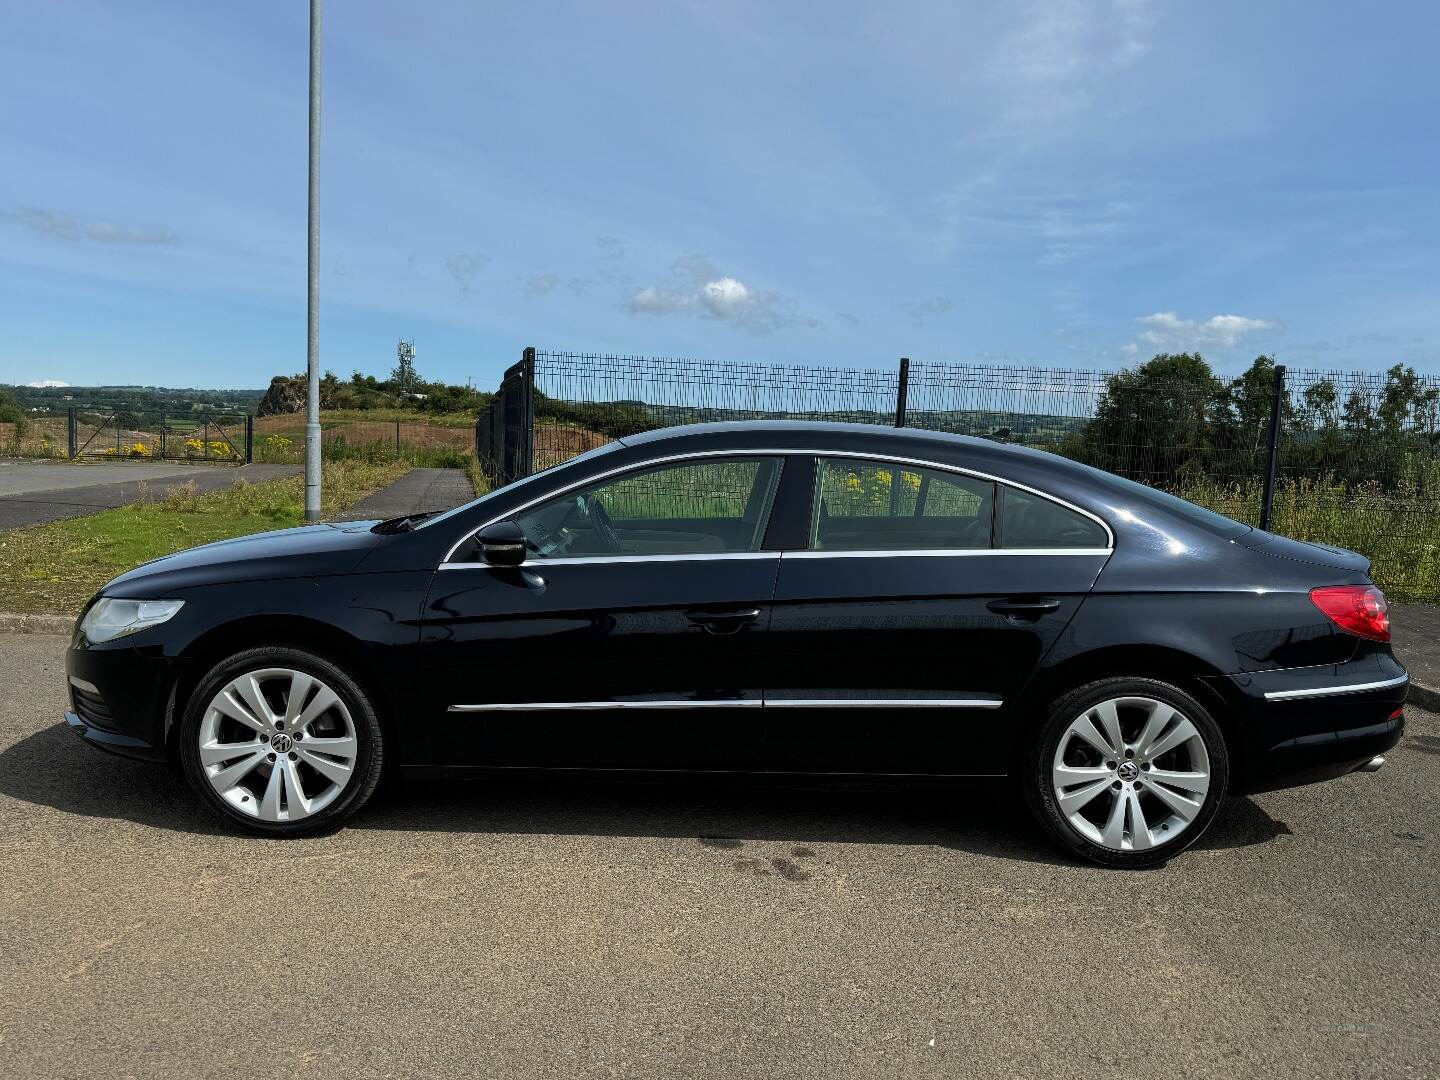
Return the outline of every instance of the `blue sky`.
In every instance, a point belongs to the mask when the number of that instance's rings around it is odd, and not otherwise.
[[[1050,2],[521,4],[330,2],[326,7],[322,192],[322,363],[339,374],[388,372],[397,337],[414,338],[422,375],[490,386],[524,346],[889,368],[897,358],[1109,368],[1164,350],[1198,348],[1227,373],[1264,351],[1297,368],[1440,367],[1440,141],[1436,137],[1440,11],[1429,4]],[[273,373],[303,370],[307,20],[301,0],[241,4],[0,0],[0,380],[262,387]]]

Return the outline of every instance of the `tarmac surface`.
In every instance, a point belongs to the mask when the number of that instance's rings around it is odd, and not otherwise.
[[[762,787],[755,783],[395,783],[351,825],[328,837],[288,842],[238,837],[207,816],[178,775],[84,747],[64,727],[63,637],[0,634],[0,1057],[6,1077],[818,1077],[1108,1076],[1423,1077],[1440,1075],[1440,857],[1440,717],[1411,708],[1407,737],[1380,772],[1229,802],[1199,847],[1150,872],[1110,873],[1060,858],[998,788],[933,792]]]
[[[349,521],[382,520],[422,512],[447,509],[475,499],[475,490],[462,469],[415,468],[387,487],[363,499],[350,508],[340,519]]]

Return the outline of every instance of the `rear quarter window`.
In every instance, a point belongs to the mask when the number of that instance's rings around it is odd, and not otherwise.
[[[1041,496],[1002,484],[996,543],[996,548],[1108,548],[1110,543],[1106,530],[1093,519]]]

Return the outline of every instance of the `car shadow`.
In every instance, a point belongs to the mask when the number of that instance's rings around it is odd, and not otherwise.
[[[719,849],[766,841],[938,846],[996,858],[1070,865],[1033,823],[1010,785],[1000,782],[900,784],[779,781],[767,778],[710,776],[656,779],[606,779],[561,775],[387,782],[369,807],[346,827],[361,830],[624,837],[685,838]],[[57,723],[0,751],[0,795],[82,816],[129,821],[144,826],[205,835],[234,835],[199,803],[182,776],[173,768],[102,754],[81,745],[63,724]],[[1248,798],[1228,800],[1197,848],[1222,849],[1261,844],[1291,831]]]

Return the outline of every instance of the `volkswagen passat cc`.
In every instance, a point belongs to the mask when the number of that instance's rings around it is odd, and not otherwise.
[[[306,526],[209,545],[150,562],[111,581],[82,613],[67,658],[73,729],[94,746],[139,758],[177,760],[202,801],[230,823],[272,835],[299,835],[329,828],[363,808],[387,767],[414,773],[528,769],[712,771],[842,776],[1014,778],[1042,826],[1070,853],[1104,864],[1129,867],[1166,859],[1199,839],[1225,796],[1374,770],[1401,735],[1408,676],[1392,655],[1385,601],[1360,555],[1261,532],[1151,488],[1046,453],[959,436],[858,425],[764,422],[679,428],[624,438],[445,513],[366,523]]]

